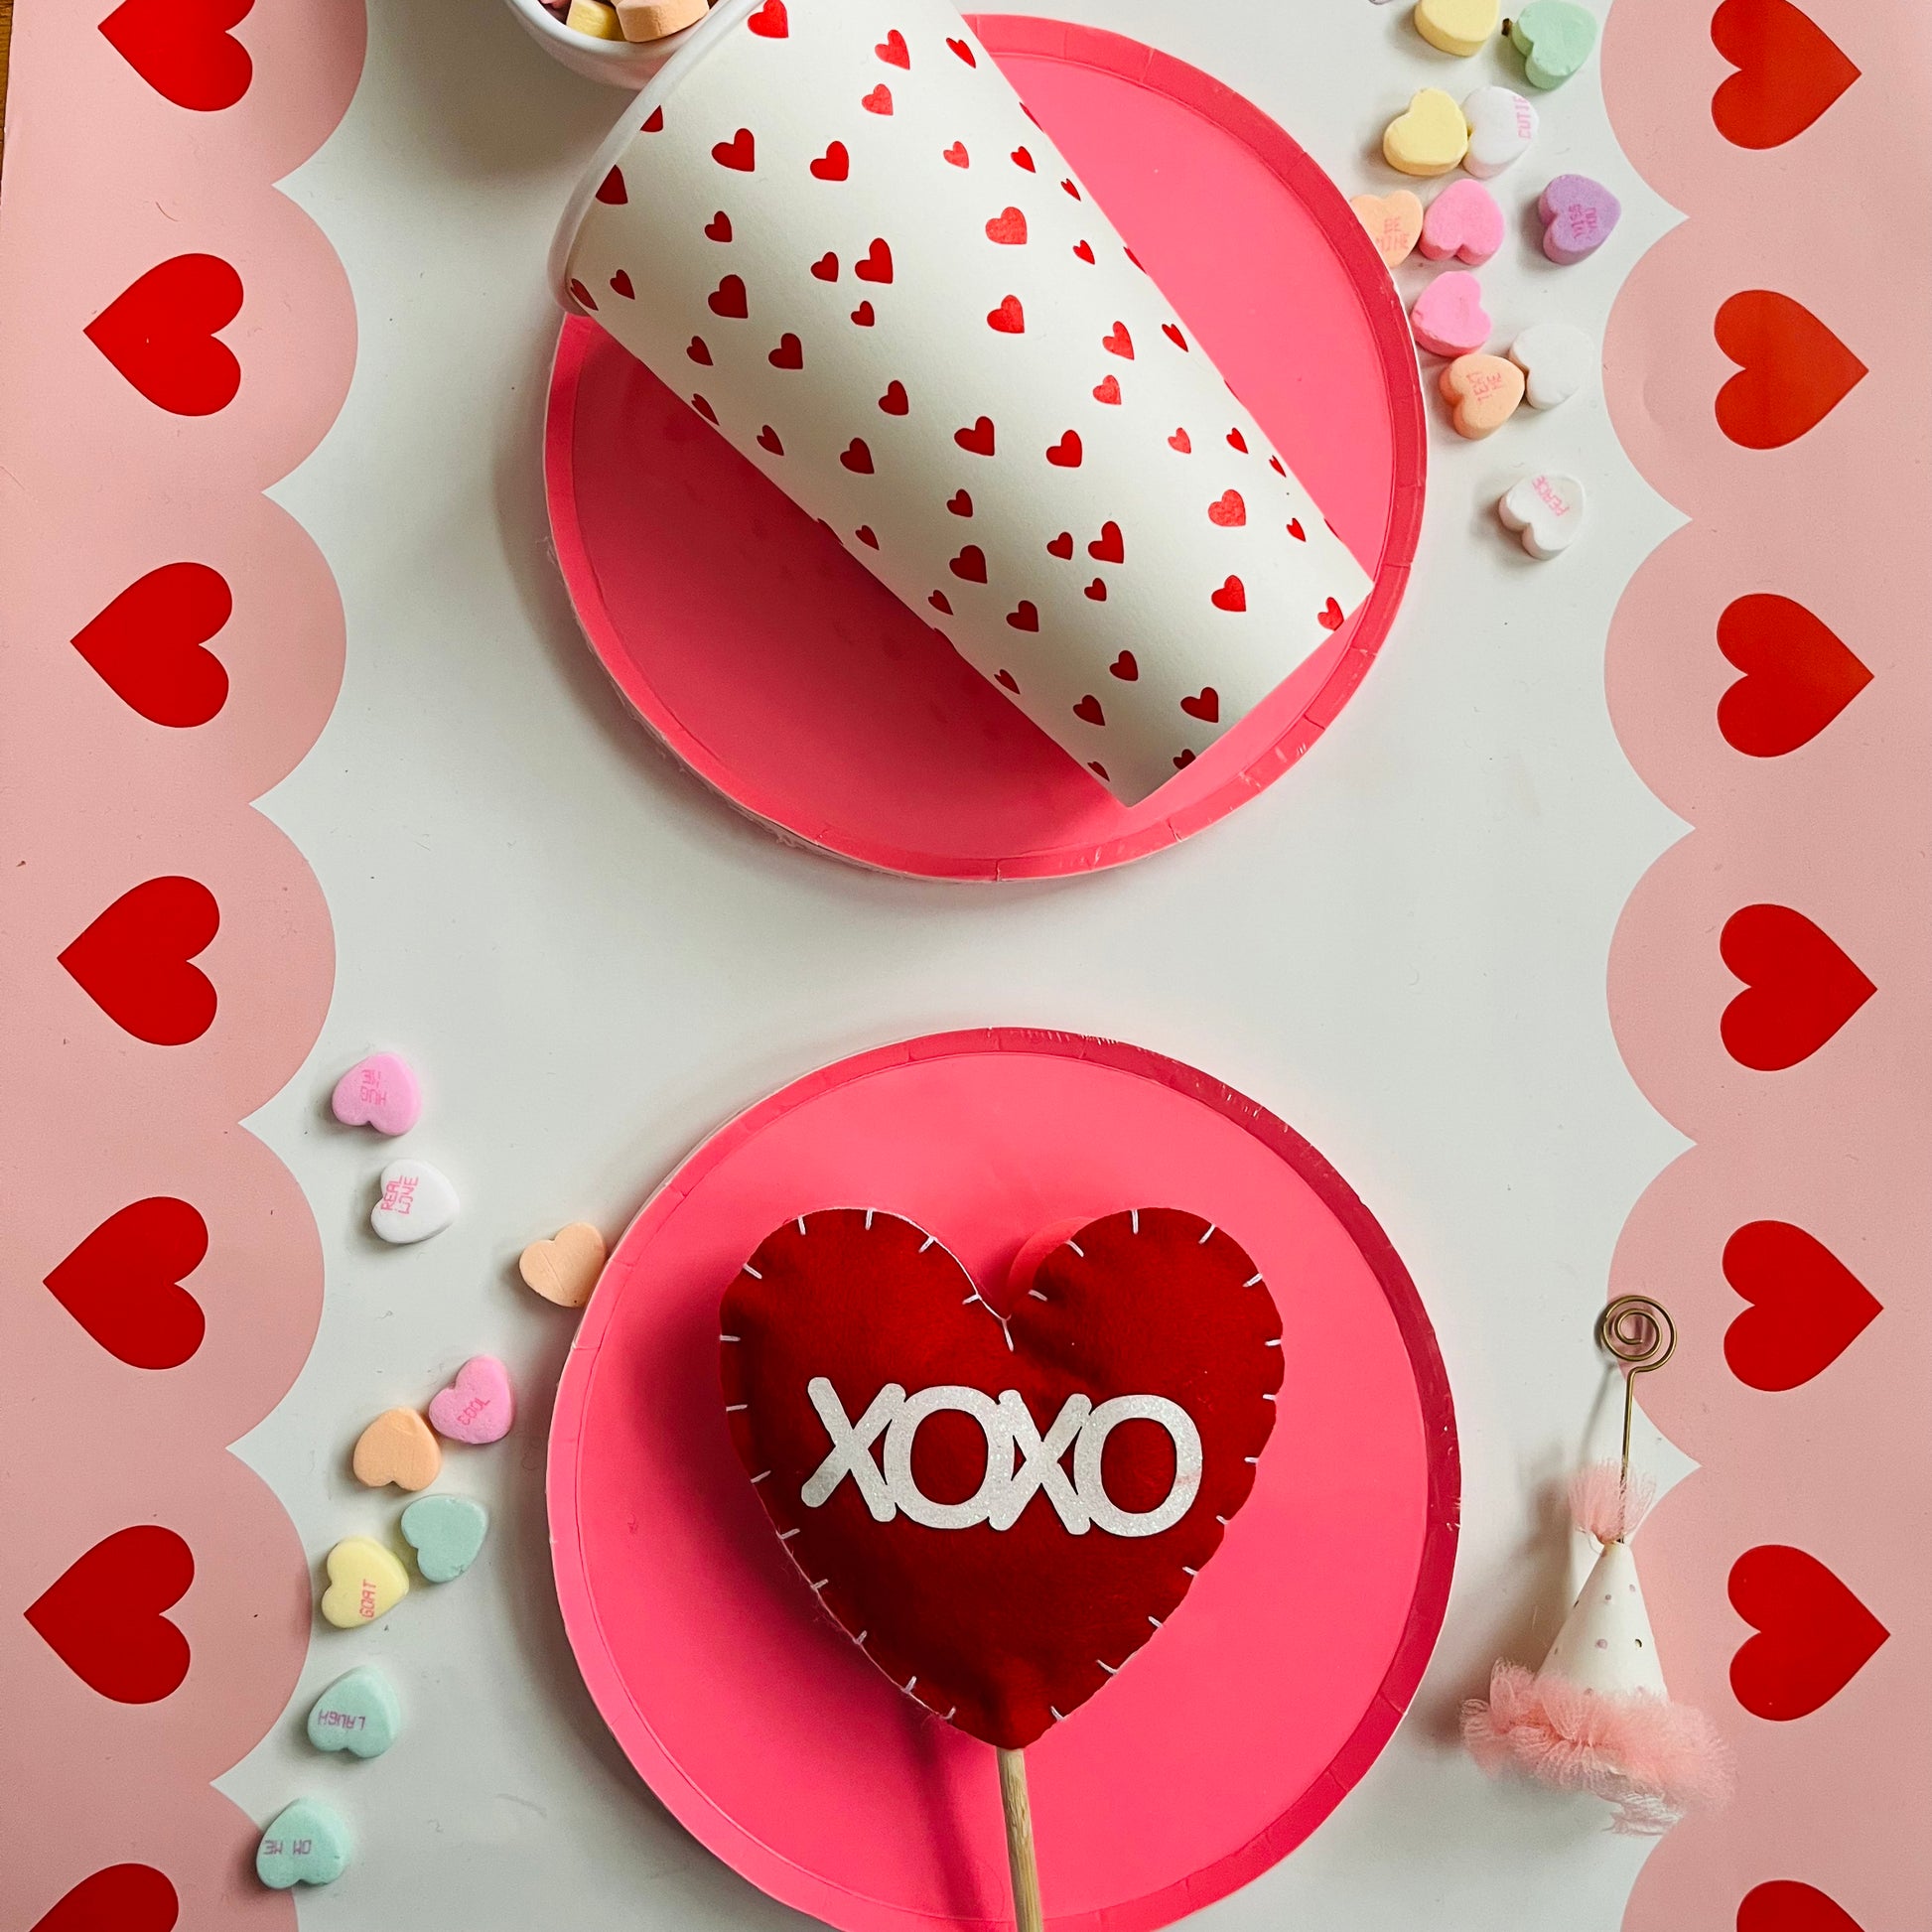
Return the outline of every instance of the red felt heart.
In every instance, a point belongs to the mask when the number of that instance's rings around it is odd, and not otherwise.
[[[1719,53],[1739,71],[1727,76],[1713,95],[1712,114],[1719,131],[1733,144],[1750,150],[1778,147],[1807,130],[1860,76],[1860,71],[1832,38],[1790,0],[1724,0],[1712,18],[1711,37]]]
[[[126,1032],[150,1043],[179,1046],[199,1038],[212,1023],[216,1007],[216,990],[193,960],[215,938],[220,912],[212,894],[196,880],[166,875],[137,886],[111,903],[59,955],[60,963],[98,1006]]]
[[[1755,593],[1733,600],[1718,621],[1717,639],[1724,656],[1744,675],[1727,689],[1719,703],[1718,720],[1722,735],[1735,750],[1757,758],[1780,757],[1802,747],[1821,732],[1871,680],[1871,673],[1829,627],[1800,603],[1775,594]]]
[[[707,305],[714,314],[724,319],[747,319],[749,312],[748,292],[743,278],[735,274],[727,274],[707,299]]]
[[[1007,614],[1005,621],[1010,627],[1026,632],[1037,632],[1039,625],[1037,608],[1029,600],[1022,600],[1014,611]]]
[[[896,379],[889,384],[887,391],[877,399],[879,408],[890,415],[905,416],[909,409],[909,399],[902,382]]]
[[[1170,447],[1182,454],[1191,454],[1191,440],[1185,428],[1178,428],[1169,439]]]
[[[1111,332],[1101,339],[1101,345],[1111,353],[1129,359],[1134,359],[1135,353],[1130,333],[1124,323],[1116,321]]]
[[[1016,207],[1007,207],[1001,214],[989,219],[985,224],[985,232],[990,240],[1001,245],[1024,245],[1028,239],[1028,225],[1024,211]]]
[[[1279,1315],[1250,1259],[1228,1235],[1179,1210],[1146,1208],[1098,1219],[1045,1257],[1010,1314],[996,1311],[939,1242],[894,1214],[845,1208],[805,1216],[768,1236],[723,1299],[722,1382],[735,1445],[785,1547],[826,1607],[897,1686],[973,1734],[1011,1749],[1025,1746],[1098,1691],[1177,1608],[1251,1489],[1282,1378]],[[859,1423],[847,1469],[827,1424]],[[861,1447],[868,1429],[897,1408],[882,1444]],[[1081,1425],[1090,1408],[1113,1433]]]
[[[781,337],[778,345],[768,352],[767,359],[772,367],[782,370],[791,371],[801,369],[803,365],[802,344],[795,334],[786,331]]]
[[[600,203],[613,206],[623,206],[627,204],[627,191],[621,167],[614,165],[596,191],[595,199]]]
[[[1863,1932],[1858,1921],[1825,1892],[1801,1880],[1775,1879],[1754,1886],[1740,1901],[1735,1918],[1735,1932]]]
[[[35,1922],[30,1932],[172,1932],[179,1918],[178,1890],[164,1872],[143,1863],[124,1863],[96,1870],[74,1886]]]
[[[1339,629],[1345,620],[1345,615],[1337,600],[1331,596],[1317,615],[1317,621],[1323,628],[1332,631]]]
[[[855,262],[853,272],[858,279],[880,285],[890,285],[894,279],[894,267],[891,249],[883,238],[874,238],[865,258]]]
[[[988,326],[999,333],[1022,334],[1025,329],[1024,309],[1018,297],[1008,294],[999,306],[987,315]]]
[[[626,271],[620,269],[609,278],[609,285],[616,294],[625,299],[634,299],[634,287]]]
[[[973,515],[973,504],[969,492],[962,488],[956,491],[948,501],[947,506],[950,512],[958,516],[969,518]]]
[[[705,225],[704,231],[708,238],[721,243],[729,243],[733,238],[733,226],[726,211],[719,209]]]
[[[44,1278],[45,1285],[94,1341],[131,1366],[153,1370],[170,1369],[190,1359],[202,1343],[207,1322],[198,1301],[179,1284],[206,1258],[208,1231],[201,1213],[186,1200],[158,1195],[125,1206],[100,1223]]]
[[[1219,721],[1218,693],[1213,686],[1202,687],[1198,696],[1186,696],[1179,700],[1180,709],[1189,716],[1211,724]]]
[[[1740,909],[1727,920],[1721,934],[1721,955],[1725,965],[1746,987],[1727,1004],[1721,1023],[1722,1039],[1734,1060],[1758,1071],[1773,1071],[1795,1066],[1823,1046],[1876,991],[1875,986],[1820,927],[1800,913],[1779,904],[1754,904]]]
[[[70,640],[79,653],[124,702],[153,723],[176,728],[199,727],[221,710],[229,687],[225,667],[203,645],[223,628],[232,612],[232,596],[226,580],[213,568],[197,562],[176,562],[153,570],[120,593]]]
[[[1074,715],[1085,722],[1104,729],[1106,721],[1103,708],[1096,696],[1087,693],[1073,708]]]
[[[1724,435],[1743,448],[1779,448],[1801,438],[1827,416],[1867,373],[1865,365],[1803,304],[1771,290],[1750,290],[1731,296],[1718,311],[1714,332],[1719,348],[1740,368],[1719,391],[1715,410]]]
[[[1881,1311],[1881,1305],[1835,1254],[1804,1229],[1782,1221],[1758,1220],[1737,1229],[1725,1246],[1722,1268],[1729,1285],[1750,1307],[1731,1321],[1725,1338],[1725,1356],[1734,1375],[1747,1386],[1766,1391],[1786,1391],[1803,1385],[1832,1364]]]
[[[1109,667],[1111,674],[1120,680],[1130,682],[1137,681],[1139,675],[1137,659],[1131,651],[1123,650]]]
[[[77,1676],[99,1695],[127,1704],[153,1703],[170,1696],[186,1677],[191,1647],[179,1628],[162,1613],[178,1601],[193,1582],[196,1567],[188,1544],[174,1531],[152,1524],[136,1524],[110,1535],[81,1556],[25,1611],[27,1621]]]
[[[763,4],[750,16],[747,24],[756,36],[773,39],[788,39],[788,14],[785,0],[763,0]]]
[[[236,395],[241,379],[240,365],[232,350],[215,334],[234,320],[243,303],[243,285],[233,266],[219,257],[199,252],[173,257],[143,274],[87,325],[84,334],[132,386],[155,405],[178,415],[201,416],[218,412]]]
[[[740,127],[731,141],[715,143],[711,151],[714,160],[725,168],[741,172],[754,172],[756,165],[756,141],[751,130]]]
[[[1246,612],[1245,588],[1240,577],[1231,575],[1226,578],[1223,586],[1211,593],[1211,601],[1215,608],[1232,613]]]
[[[1246,524],[1246,510],[1244,500],[1238,491],[1230,488],[1223,493],[1221,497],[1207,506],[1207,515],[1211,522],[1222,527],[1239,527]]]
[[[1836,1697],[1887,1639],[1889,1632],[1828,1567],[1804,1552],[1787,1546],[1758,1546],[1739,1557],[1729,1573],[1728,1595],[1733,1608],[1756,1632],[1734,1654],[1728,1676],[1737,1701],[1756,1717],[1787,1722],[1809,1715]]]
[[[1109,564],[1122,564],[1125,558],[1123,533],[1117,522],[1110,520],[1103,523],[1099,536],[1088,544],[1089,555],[1096,561]]]
[[[833,182],[841,182],[847,179],[849,174],[849,154],[843,143],[836,140],[830,143],[823,156],[809,163],[809,172],[817,179]]]
[[[903,69],[909,69],[911,64],[908,49],[901,33],[897,28],[888,33],[885,41],[875,46],[875,54],[881,61]]]
[[[1119,405],[1122,400],[1122,391],[1117,377],[1110,374],[1092,389],[1092,394],[1096,400],[1106,405]]]
[[[1045,454],[1049,464],[1063,468],[1078,468],[1083,460],[1083,448],[1081,439],[1075,431],[1069,429],[1062,435],[1057,444],[1048,448]]]
[[[984,553],[979,546],[969,544],[949,561],[949,568],[952,574],[964,581],[982,584],[987,583],[987,566]]]
[[[248,91],[253,72],[250,53],[228,32],[248,16],[255,0],[127,0],[99,23],[99,31],[151,87],[178,106],[205,113],[234,106]]]
[[[995,425],[990,417],[980,416],[972,426],[958,429],[953,437],[958,447],[969,453],[990,457],[995,454]]]
[[[865,110],[881,116],[891,116],[894,111],[894,100],[890,87],[882,81],[862,97],[861,104]]]

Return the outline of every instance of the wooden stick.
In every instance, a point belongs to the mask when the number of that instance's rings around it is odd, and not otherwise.
[[[1007,1837],[1017,1932],[1044,1932],[1024,1753],[996,1746]]]

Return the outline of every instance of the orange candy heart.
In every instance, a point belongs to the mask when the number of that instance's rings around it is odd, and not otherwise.
[[[523,1250],[518,1263],[521,1279],[538,1295],[560,1307],[579,1308],[587,1303],[607,1259],[606,1243],[599,1229],[582,1221],[564,1227],[556,1236],[530,1244]]]
[[[350,1462],[355,1479],[372,1488],[391,1483],[410,1492],[428,1487],[441,1471],[441,1449],[424,1418],[414,1410],[398,1408],[384,1412],[366,1427],[357,1440]]]
[[[1362,195],[1351,198],[1350,207],[1369,234],[1386,266],[1393,269],[1407,259],[1418,244],[1424,221],[1423,205],[1415,194],[1405,189],[1396,191],[1385,197]]]
[[[1451,422],[1457,433],[1468,440],[1480,440],[1496,432],[1514,413],[1524,398],[1525,380],[1522,370],[1508,359],[1484,353],[1460,355],[1443,370],[1440,380],[1441,395],[1451,407]]]

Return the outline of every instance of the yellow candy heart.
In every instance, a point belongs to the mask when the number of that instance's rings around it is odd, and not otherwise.
[[[1497,30],[1499,10],[1498,0],[1417,0],[1413,22],[1423,38],[1442,51],[1459,57],[1474,56]]]
[[[1424,88],[1416,92],[1407,111],[1387,126],[1382,147],[1388,164],[1402,173],[1418,177],[1437,177],[1450,172],[1461,162],[1468,144],[1468,127],[1457,101],[1442,89]]]
[[[1439,385],[1444,400],[1451,405],[1453,427],[1464,439],[1479,440],[1499,429],[1515,412],[1525,393],[1525,376],[1515,363],[1484,352],[1459,356],[1443,369]]]
[[[352,1536],[340,1541],[329,1553],[325,1563],[330,1583],[322,1597],[321,1610],[326,1620],[339,1628],[357,1628],[379,1619],[410,1590],[408,1577],[400,1561],[383,1546],[366,1537]]]
[[[1416,247],[1424,222],[1424,209],[1418,198],[1409,190],[1397,190],[1386,197],[1358,196],[1351,199],[1350,206],[1374,242],[1385,265],[1393,269],[1406,260]]]

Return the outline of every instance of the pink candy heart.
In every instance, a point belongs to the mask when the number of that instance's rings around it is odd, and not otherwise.
[[[1570,265],[1585,259],[1606,240],[1620,219],[1620,203],[1610,191],[1591,178],[1569,173],[1553,180],[1541,197],[1539,207],[1546,225],[1542,246],[1547,257],[1560,265]]]
[[[429,1419],[436,1431],[447,1439],[480,1446],[500,1440],[512,1426],[514,1407],[512,1393],[506,1371],[500,1361],[487,1356],[472,1358],[464,1364],[450,1386],[437,1394],[429,1404]]]
[[[399,1136],[415,1125],[421,1113],[421,1097],[415,1077],[405,1061],[391,1053],[376,1053],[359,1062],[341,1077],[332,1094],[332,1110],[337,1120],[347,1126],[368,1125],[384,1135]]]
[[[1479,281],[1474,275],[1457,269],[1439,276],[1423,292],[1410,312],[1414,338],[1425,349],[1452,358],[1481,349],[1488,340],[1492,322],[1482,307]]]
[[[1504,215],[1491,195],[1475,180],[1460,180],[1437,195],[1426,211],[1420,239],[1421,252],[1431,260],[1456,258],[1472,265],[1484,264],[1496,254],[1504,239]]]

